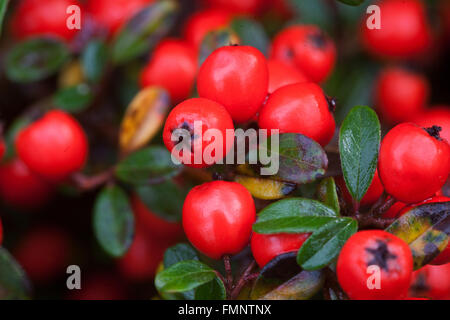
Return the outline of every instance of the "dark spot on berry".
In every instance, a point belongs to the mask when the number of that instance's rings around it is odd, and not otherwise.
[[[388,271],[388,261],[391,259],[395,259],[398,257],[390,252],[387,243],[384,241],[380,239],[376,240],[377,245],[376,248],[366,248],[365,251],[372,255],[371,260],[367,262],[368,266],[372,265],[376,265],[387,272]]]
[[[337,105],[336,99],[333,97],[325,96],[327,101],[330,112],[334,112],[336,108],[336,103]]]
[[[428,291],[430,288],[427,283],[427,280],[424,274],[423,273],[419,273],[417,277],[415,282],[412,284],[411,289],[416,292],[418,293],[422,293]]]
[[[439,132],[442,131],[442,127],[436,125],[432,125],[434,126],[428,128],[424,128],[425,131],[431,136],[440,141],[442,141],[442,137],[441,139]]]
[[[310,43],[316,48],[322,49],[325,48],[327,44],[327,40],[325,36],[322,32],[319,32],[315,33],[309,34],[307,38]]]
[[[285,51],[285,55],[287,59],[291,60],[293,59],[295,54],[294,55],[294,50],[291,48],[287,48]]]

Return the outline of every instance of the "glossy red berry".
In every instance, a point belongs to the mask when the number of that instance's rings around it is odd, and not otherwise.
[[[425,109],[429,94],[429,84],[426,78],[420,74],[396,67],[384,70],[380,75],[377,82],[375,92],[377,109],[381,117],[386,121],[393,124],[410,121],[416,118],[418,114],[422,113]]]
[[[281,60],[296,67],[308,77],[310,81],[316,82],[320,82],[326,79],[331,72],[334,66],[336,58],[336,49],[332,40],[317,27],[312,25],[294,25],[283,30],[274,38],[270,54],[271,58]]]
[[[377,169],[373,178],[372,182],[363,198],[362,198],[360,202],[361,206],[373,204],[380,198],[384,191],[384,189],[378,174]],[[352,204],[352,197],[349,192],[347,188],[344,180],[342,176],[336,177],[336,182],[343,194],[344,198],[348,204]]]
[[[88,0],[86,7],[86,10],[100,25],[108,30],[110,34],[114,34],[134,15],[148,5],[154,2],[154,0]]]
[[[170,113],[166,121],[163,133],[163,140],[168,150],[174,155],[184,164],[191,167],[199,168],[211,165],[224,158],[233,145],[234,139],[226,139],[227,130],[234,130],[233,122],[227,110],[221,105],[213,101],[202,98],[194,98],[185,101],[176,106]],[[205,134],[210,128],[223,136],[222,145],[222,152],[213,152],[206,154],[205,150],[209,145],[212,149],[214,141]],[[177,129],[187,130],[191,138],[191,143],[184,145],[191,148],[185,148],[179,152],[173,149],[181,143],[185,144],[184,137],[182,142],[176,138]],[[198,123],[198,129],[202,129],[202,133],[196,130],[195,123]],[[183,161],[184,157],[188,161]],[[184,154],[185,150],[188,154]]]
[[[181,40],[169,39],[161,42],[155,49],[149,62],[142,72],[140,81],[141,87],[154,86],[158,86],[162,87],[168,91],[173,102],[178,103],[190,96],[193,88],[197,71],[197,56],[193,47]]]
[[[0,141],[0,161],[1,161],[6,151],[6,147],[5,143],[1,138]]]
[[[12,207],[25,210],[37,209],[46,204],[51,197],[54,189],[44,180],[29,169],[19,158],[15,158],[0,166],[0,199],[6,204]]]
[[[88,144],[86,136],[80,124],[70,115],[61,111],[49,111],[44,117],[30,125],[19,133],[16,142],[16,148],[19,155],[22,160],[30,169],[46,179],[53,181],[60,181],[66,178],[71,174],[82,169],[86,161],[88,153]]]
[[[291,84],[308,82],[307,77],[302,73],[293,67],[281,61],[272,59],[268,61],[269,78],[269,82],[268,93],[271,94],[276,90],[284,86]]]
[[[13,254],[17,260],[24,269],[31,280],[40,283],[47,283],[56,279],[64,275],[67,267],[69,263],[71,246],[70,239],[65,231],[53,226],[46,226],[33,229],[21,239],[17,247],[12,250]]]
[[[168,221],[158,216],[149,209],[146,205],[137,195],[133,195],[132,200],[132,205],[133,211],[135,215],[136,224],[146,230],[151,237],[155,238],[171,240],[175,240],[179,239],[183,232],[181,223]]]
[[[294,84],[282,87],[269,96],[268,100],[260,111],[258,123],[260,128],[265,129],[279,129],[280,133],[299,133],[305,135],[314,140],[323,146],[327,145],[331,140],[334,134],[335,128],[335,121],[331,110],[334,106],[325,96],[323,91],[316,83],[304,83]]]
[[[437,106],[431,109],[426,111],[419,115],[411,121],[422,127],[430,127],[434,125],[440,126],[442,129],[440,133],[441,138],[447,140],[448,143],[450,143],[450,106],[441,105],[443,106]]]
[[[366,23],[366,19],[364,19],[362,27],[362,40],[368,51],[376,55],[395,58],[405,58],[413,56],[423,52],[429,46],[431,38],[430,31],[423,2],[418,0],[383,0],[376,4],[380,7],[381,21],[380,29],[373,28],[369,29]]]
[[[11,24],[11,29],[14,35],[19,39],[23,39],[32,37],[43,36],[55,37],[65,41],[69,41],[77,34],[78,30],[76,29],[69,29],[67,26],[67,20],[70,16],[66,13],[68,6],[75,5],[81,7],[79,0],[46,0],[44,6],[42,0],[22,0],[17,7],[12,17]]]
[[[268,93],[268,83],[269,79],[267,63],[263,54],[254,47],[246,46],[225,46],[214,51],[204,62],[200,69],[197,82],[197,87],[200,97],[207,98],[222,104],[228,111],[234,121],[242,123],[252,119],[262,105]]]
[[[440,300],[450,300],[450,263],[440,266],[435,266],[427,265],[420,269],[414,272],[412,280],[411,290],[414,295],[421,296],[433,299]]]
[[[232,15],[228,12],[223,10],[211,9],[201,11],[197,12],[190,16],[186,23],[184,30],[184,37],[194,48],[198,49],[200,46],[204,37],[210,32],[219,29],[227,27],[231,20]]]
[[[265,4],[265,0],[205,0],[208,5],[215,8],[228,10],[235,13],[246,14],[255,14],[261,11]]]
[[[378,168],[379,175],[387,193],[399,201],[407,203],[416,203],[424,200],[434,195],[445,183],[449,174],[450,168],[450,147],[447,142],[439,138],[439,131],[436,127],[425,129],[411,123],[403,123],[390,130],[381,143]]]
[[[379,230],[359,231],[349,239],[341,250],[337,263],[337,275],[339,283],[350,299],[357,300],[386,300],[401,299],[406,297],[412,275],[413,267],[413,260],[411,251],[407,243],[392,234]],[[376,286],[376,279],[369,279],[372,276],[376,277],[375,273],[369,269],[370,266],[378,266],[380,271],[379,276],[379,287]]]
[[[252,225],[255,221],[256,217],[254,202],[251,195],[245,187],[236,182],[214,181],[193,188],[186,197],[183,208],[183,224],[184,230],[190,242],[201,252],[213,259],[219,259],[224,255],[238,253],[248,244],[252,229]]]
[[[261,269],[269,262],[276,257],[280,255],[285,253],[294,252],[298,251],[305,241],[306,241],[310,234],[306,233],[296,234],[263,234],[253,233],[251,241],[251,248],[253,256]]]

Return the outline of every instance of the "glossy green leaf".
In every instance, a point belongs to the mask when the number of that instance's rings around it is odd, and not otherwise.
[[[262,25],[258,22],[252,19],[244,18],[237,18],[232,21],[231,26],[232,30],[236,32],[240,40],[240,45],[246,45],[251,46],[256,48],[264,54],[267,55],[270,41]]]
[[[176,164],[172,161],[170,152],[165,147],[159,146],[151,146],[133,153],[119,163],[116,168],[116,176],[124,182],[136,185],[142,185],[160,182],[164,181],[178,174],[181,169],[181,166]]]
[[[28,299],[31,290],[31,286],[29,281],[23,269],[6,249],[0,246],[0,300],[9,300]]]
[[[126,253],[132,242],[134,233],[134,216],[127,195],[122,189],[117,186],[107,186],[101,191],[96,200],[94,208],[93,224],[95,235],[101,247],[110,255],[114,257],[121,257]]]
[[[213,280],[216,276],[215,271],[203,263],[196,260],[186,260],[177,263],[157,274],[155,281],[155,285],[158,291],[172,293],[188,291],[196,288]]]
[[[450,202],[443,202],[441,203],[431,203],[425,204],[412,208],[391,224],[386,230],[391,233],[402,239],[409,244],[413,257],[415,270],[419,269],[431,261],[443,251],[447,247],[450,240]]]
[[[61,89],[55,94],[53,98],[53,102],[57,108],[61,109],[70,113],[77,113],[82,111],[86,109],[93,100],[93,94],[91,88],[86,84],[83,83],[78,85],[71,87]]]
[[[353,108],[345,119],[340,129],[339,146],[342,169],[345,182],[350,193],[356,201],[360,201],[367,191],[373,179],[377,165],[381,136],[381,132],[380,123],[376,114],[371,108],[363,106],[358,106]]]
[[[335,219],[336,213],[329,207],[317,201],[308,199],[298,198],[291,198],[278,201],[266,207],[259,213],[257,221],[253,226],[253,231],[266,234],[281,233],[295,233],[312,232],[318,229],[323,225]]]
[[[302,246],[298,252],[297,259],[298,264],[305,270],[317,270],[326,266],[334,260],[338,256],[340,251],[345,243],[357,230],[358,226],[356,220],[349,218],[338,218],[324,225],[310,236]]]
[[[178,10],[178,5],[176,1],[172,0],[157,1],[143,9],[133,16],[128,23],[124,26],[115,39],[112,49],[112,59],[115,64],[123,64],[145,53],[170,31],[174,24],[176,15]]]
[[[5,17],[9,2],[9,0],[2,0],[4,1],[0,1],[0,35],[1,35],[3,23]]]
[[[24,83],[32,82],[44,79],[57,72],[68,59],[69,53],[68,49],[64,43],[55,39],[49,38],[34,38],[17,43],[6,56],[6,74],[10,80],[17,82]]]
[[[195,289],[195,300],[225,300],[226,298],[226,290],[224,284],[221,279],[216,276],[213,280],[200,286]]]
[[[363,3],[365,1],[363,0],[338,0],[341,2],[345,4],[353,6],[357,6]]]
[[[83,73],[87,79],[91,82],[96,82],[100,80],[106,68],[108,60],[108,51],[106,43],[102,40],[95,39],[88,43],[86,47],[83,51],[81,55],[81,62]]]
[[[331,208],[335,211],[337,215],[339,215],[340,209],[338,197],[336,187],[336,185],[333,177],[328,177],[330,178],[323,179],[319,184],[317,193],[319,200]]]
[[[199,260],[197,253],[189,244],[180,243],[167,249],[164,255],[163,263],[165,268],[168,268],[177,263],[182,261],[189,260]]]

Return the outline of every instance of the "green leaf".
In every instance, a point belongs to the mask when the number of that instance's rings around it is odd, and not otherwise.
[[[96,82],[100,80],[105,70],[107,64],[108,58],[108,52],[106,43],[102,40],[95,39],[88,43],[86,47],[83,51],[81,55],[81,64],[85,77],[91,82]]]
[[[82,111],[86,109],[92,101],[93,97],[92,91],[90,87],[86,84],[82,83],[72,87],[62,88],[54,95],[53,100],[55,106],[70,113],[77,113]]]
[[[380,123],[376,114],[371,108],[363,106],[358,106],[353,108],[345,119],[340,129],[339,144],[341,163],[344,179],[348,189],[353,198],[357,201],[361,200],[367,191],[373,179],[377,165],[381,136],[381,132]]]
[[[127,195],[122,189],[117,186],[106,186],[100,193],[97,198],[95,203],[93,220],[94,232],[99,243],[104,250],[110,255],[114,257],[121,257],[126,253],[132,242],[134,233],[134,216]]]
[[[345,4],[353,6],[357,6],[363,3],[365,1],[363,0],[338,0],[341,2]]]
[[[226,290],[224,284],[220,278],[216,276],[213,281],[211,281],[200,286],[195,289],[195,300],[225,300],[226,298]]]
[[[9,2],[9,0],[2,0],[4,1],[0,1],[0,35],[2,31],[2,27],[5,16]]]
[[[172,161],[170,152],[165,147],[159,146],[151,146],[136,152],[130,155],[118,164],[116,170],[116,176],[124,182],[136,185],[143,185],[157,182],[161,182],[170,178],[178,174],[181,169],[181,166],[176,164]]]
[[[419,269],[429,263],[443,251],[446,249],[450,240],[450,202],[444,202],[440,203],[430,203],[411,208],[385,230],[402,239],[409,244],[413,256],[414,266],[415,270]]]
[[[29,125],[33,120],[28,116],[24,115],[16,118],[9,127],[5,135],[6,150],[6,154],[4,155],[3,160],[6,161],[11,159],[16,155],[15,144],[16,138],[20,131]]]
[[[265,55],[267,55],[270,41],[262,25],[258,22],[252,19],[242,18],[237,18],[232,21],[231,26],[232,30],[237,34],[241,41],[240,44],[255,47]]]
[[[216,276],[215,271],[208,266],[196,260],[185,260],[177,263],[157,274],[155,281],[155,285],[158,291],[172,293],[189,291],[213,280]]]
[[[296,198],[291,198],[278,201],[266,207],[259,213],[257,222],[253,226],[253,231],[264,234],[285,233],[295,233],[312,232],[318,229],[323,225],[335,219],[336,213],[330,208],[317,201],[308,199]]]
[[[165,268],[168,268],[177,263],[182,261],[189,260],[199,260],[197,253],[189,244],[180,243],[167,249],[164,255],[163,263]]]
[[[173,0],[162,0],[154,3],[141,10],[135,15],[131,19],[122,29],[115,39],[112,49],[112,59],[115,64],[123,64],[133,59],[146,52],[168,33],[174,24],[178,6],[177,2]]]
[[[323,179],[319,184],[317,193],[319,200],[331,208],[335,211],[338,216],[340,212],[340,209],[338,197],[336,187],[336,185],[333,177],[328,177],[330,178]]]
[[[58,40],[51,38],[34,38],[16,44],[7,55],[6,60],[6,74],[10,80],[17,82],[24,83],[32,82],[44,79],[53,74],[68,60],[69,54],[68,49],[64,43]]]
[[[356,220],[349,218],[338,218],[324,225],[310,236],[302,246],[298,252],[297,259],[298,264],[305,270],[317,270],[326,266],[336,258],[345,243],[357,230],[358,226]]]
[[[326,1],[322,0],[289,0],[290,3],[296,14],[298,21],[303,24],[313,24],[317,25],[323,29],[330,29],[332,25],[333,18],[332,17],[331,11]]]
[[[23,269],[16,261],[6,249],[0,247],[0,300],[8,300],[27,299],[31,290],[31,286],[29,281]]]
[[[326,153],[318,143],[303,135],[295,133],[285,133],[287,134],[273,135],[259,145],[259,155],[263,154],[267,154],[271,160],[269,164],[263,163],[262,167],[269,171],[267,174],[272,174],[272,178],[298,184],[303,184],[311,182],[322,176],[325,172],[328,165],[328,161]],[[250,152],[249,157],[255,157],[255,152]],[[275,142],[273,151],[272,149],[272,143]],[[275,139],[279,139],[278,146]],[[278,160],[278,165],[275,164]]]

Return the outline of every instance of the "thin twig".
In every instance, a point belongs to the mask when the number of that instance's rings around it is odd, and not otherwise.
[[[231,266],[230,257],[229,255],[224,255],[223,258],[226,276],[226,285],[229,291],[231,291],[233,288],[233,279]]]
[[[236,298],[239,294],[247,282],[252,280],[259,275],[259,271],[258,273],[250,274],[253,269],[256,265],[256,263],[254,259],[245,270],[242,274],[233,290],[230,295],[231,299],[236,299]]]
[[[71,178],[78,188],[83,191],[89,191],[97,188],[105,184],[113,178],[113,169],[109,169],[105,171],[93,176],[88,176],[80,172],[74,173]]]
[[[368,214],[358,214],[353,217],[358,221],[358,223],[361,228],[367,228],[371,227],[379,229],[384,229],[391,225],[395,219],[393,218],[386,218],[378,217]]]

